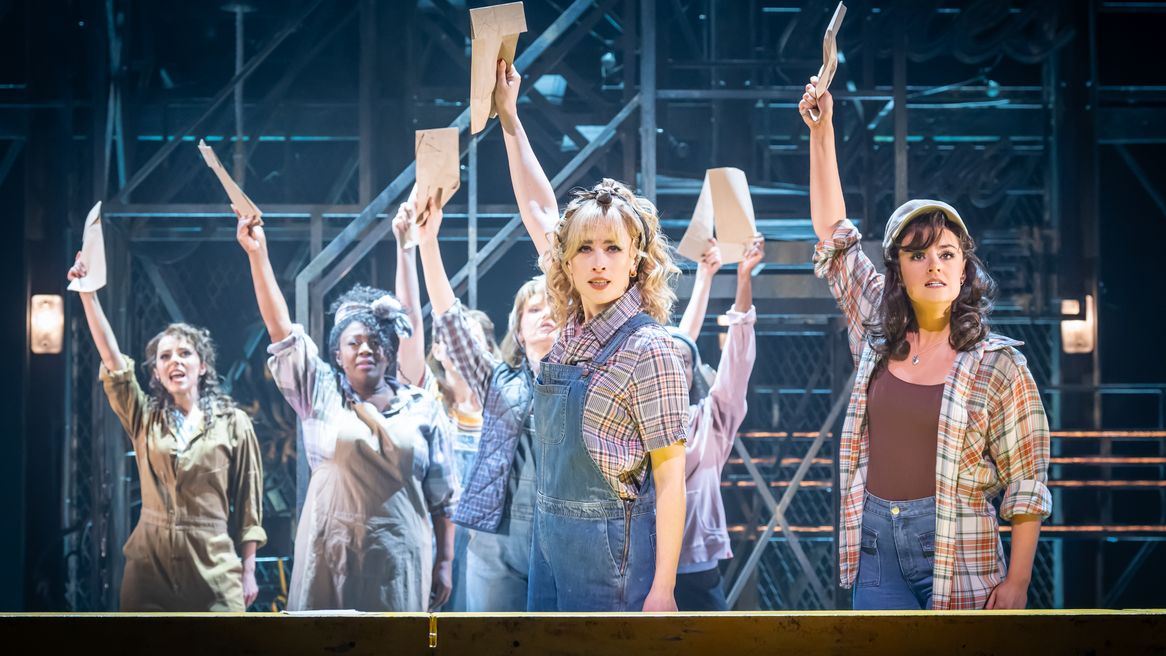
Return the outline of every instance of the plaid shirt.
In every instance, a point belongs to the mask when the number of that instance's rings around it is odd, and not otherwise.
[[[639,329],[609,358],[605,366],[592,372],[584,401],[582,438],[595,463],[612,488],[624,499],[635,499],[642,484],[648,463],[647,452],[685,441],[688,428],[688,387],[683,363],[672,338],[663,327],[650,324]],[[590,363],[622,324],[641,311],[641,294],[638,286],[632,286],[621,298],[586,324],[577,316],[569,320],[546,358],[547,362],[566,364]]]
[[[533,515],[533,507],[522,507],[522,501],[514,499],[523,473],[532,478],[535,465],[535,451],[528,428],[533,394],[533,375],[526,363],[516,368],[501,360],[472,333],[470,319],[460,301],[455,301],[450,309],[433,317],[435,339],[445,345],[455,368],[482,402],[484,422],[476,460],[465,480],[463,493],[453,517],[455,523],[472,529],[508,534],[510,516],[529,520]]]
[[[996,514],[989,500],[1003,492],[1000,514],[1006,521],[1017,515],[1049,516],[1053,502],[1046,484],[1050,445],[1046,414],[1025,359],[1015,348],[1022,343],[993,333],[969,351],[960,351],[946,381],[940,416],[936,468],[936,521],[932,609],[982,609],[994,587],[1002,581],[1007,569]],[[814,258],[816,276],[826,279],[848,323],[850,348],[857,370],[838,452],[841,502],[839,541],[840,584],[850,589],[857,575],[868,455],[867,386],[881,358],[868,344],[865,324],[877,319],[885,281],[859,246],[860,234],[850,221],[842,220],[837,225],[831,240],[817,243]]]

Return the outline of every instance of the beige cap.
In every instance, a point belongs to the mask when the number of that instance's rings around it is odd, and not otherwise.
[[[928,214],[935,211],[942,211],[949,219],[960,227],[966,234],[970,234],[965,223],[957,211],[950,205],[941,201],[926,199],[914,199],[905,203],[895,210],[887,222],[883,242],[884,253],[888,253],[891,246],[909,222],[920,215]]]

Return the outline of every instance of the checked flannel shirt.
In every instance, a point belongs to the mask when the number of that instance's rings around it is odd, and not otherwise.
[[[960,352],[946,381],[940,415],[936,468],[936,520],[932,609],[982,609],[994,587],[1004,579],[1006,565],[996,512],[990,500],[1003,492],[999,515],[1007,521],[1016,515],[1049,516],[1053,502],[1046,484],[1050,448],[1047,421],[1040,397],[1024,357],[1015,349],[1022,343],[993,333],[970,350]],[[848,407],[838,455],[841,502],[839,542],[840,584],[849,589],[857,579],[868,456],[867,387],[880,358],[867,342],[865,323],[876,319],[885,281],[860,247],[860,234],[852,223],[844,219],[837,224],[831,239],[817,243],[813,260],[817,277],[825,278],[847,321],[850,349],[858,371]]]

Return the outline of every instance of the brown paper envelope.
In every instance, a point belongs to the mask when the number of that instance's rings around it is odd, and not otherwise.
[[[460,187],[460,162],[459,129],[451,127],[427,130],[419,130],[415,132],[416,196],[420,209],[417,216],[417,224],[422,226],[429,215],[424,209],[429,198],[434,198],[438,207],[443,207]]]
[[[200,139],[198,147],[207,165],[215,174],[226,192],[231,202],[241,214],[261,216],[262,212],[258,208],[241,189],[225,169],[212,148],[207,145],[204,140]],[[263,225],[261,218],[255,225]]]
[[[727,167],[707,170],[707,174],[712,200],[716,237],[721,254],[722,263],[726,264],[740,262],[745,252],[751,244],[756,233],[755,217],[746,176],[740,169]]]
[[[85,265],[87,272],[85,277],[71,281],[68,286],[68,290],[80,292],[94,292],[104,287],[107,281],[107,271],[101,217],[101,201],[98,201],[90,211],[85,222],[83,232],[83,241],[80,260]]]
[[[711,192],[709,188],[709,176],[707,170],[691,221],[676,249],[678,253],[691,260],[699,262],[701,258],[709,246],[708,240],[714,237],[714,218]]]
[[[515,2],[471,10],[471,91],[470,95],[471,113],[471,134],[476,134],[484,128],[489,118],[496,116],[493,100],[493,93],[497,77],[497,61],[502,58],[510,67],[514,60],[518,35],[527,31],[523,3]]]

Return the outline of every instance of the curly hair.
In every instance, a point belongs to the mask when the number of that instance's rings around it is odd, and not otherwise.
[[[576,190],[562,217],[549,237],[550,244],[540,263],[547,276],[548,301],[553,319],[560,327],[582,309],[581,297],[573,285],[567,264],[578,251],[584,238],[598,227],[608,228],[616,218],[620,219],[631,240],[637,274],[630,283],[640,286],[643,310],[660,324],[667,324],[676,298],[670,282],[680,274],[671,257],[666,236],[661,231],[656,207],[647,199],[635,196],[627,186],[611,179],[605,178],[590,190]]]
[[[911,350],[905,335],[918,330],[918,322],[903,282],[899,261],[899,253],[903,250],[913,251],[926,249],[939,240],[945,228],[957,236],[965,260],[964,271],[965,281],[951,307],[949,344],[958,351],[970,350],[990,333],[989,318],[997,290],[996,284],[986,271],[983,264],[975,254],[975,243],[966,231],[946,217],[943,212],[937,211],[917,218],[905,227],[899,240],[888,249],[885,255],[886,277],[878,321],[867,324],[871,347],[878,353],[894,360],[904,360]]]
[[[390,292],[357,283],[333,303],[329,311],[333,315],[346,306],[351,307],[334,324],[329,334],[328,343],[329,352],[333,355],[339,351],[340,336],[352,323],[359,322],[368,329],[373,347],[379,347],[388,362],[385,375],[386,381],[395,379],[398,368],[398,354],[402,330],[408,336],[412,331],[405,328],[410,325],[404,309]],[[342,370],[338,367],[334,367],[337,385],[342,394],[347,397],[349,389]],[[388,304],[377,303],[386,297],[390,300]]]
[[[514,368],[520,368],[526,359],[525,346],[521,341],[521,320],[531,299],[540,295],[546,298],[546,278],[543,274],[529,280],[521,286],[515,296],[513,306],[508,319],[508,328],[501,345],[501,357],[510,366]]]
[[[172,323],[150,339],[145,348],[145,357],[142,366],[148,381],[149,398],[148,405],[150,412],[162,412],[169,430],[175,430],[175,412],[177,408],[172,397],[156,374],[156,362],[160,342],[165,337],[169,336],[186,341],[192,346],[206,369],[198,380],[199,406],[203,413],[205,425],[209,428],[218,415],[230,413],[237,406],[231,397],[221,389],[216,367],[217,356],[214,342],[208,330],[185,323]]]
[[[426,364],[433,373],[435,382],[447,407],[453,405],[455,394],[449,381],[447,371],[440,361],[433,354],[432,345],[438,343],[434,340],[426,357]],[[487,349],[492,353],[497,354],[498,348],[495,337],[495,327],[493,322],[486,313],[479,310],[466,310],[466,316],[478,323],[481,328]]]

